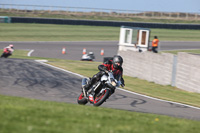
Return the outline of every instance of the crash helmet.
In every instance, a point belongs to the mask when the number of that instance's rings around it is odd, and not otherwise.
[[[14,48],[14,45],[12,44],[9,45],[10,48]]]
[[[113,58],[113,64],[114,68],[120,68],[118,67],[122,66],[123,62],[123,58],[121,56],[117,55],[116,54]]]

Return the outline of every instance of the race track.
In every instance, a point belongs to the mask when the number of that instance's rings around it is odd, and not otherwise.
[[[0,94],[15,96],[25,97],[43,100],[73,103],[77,104],[76,99],[80,93],[81,77],[40,63],[32,60],[14,59],[0,59],[1,66],[0,67],[0,83],[1,87],[0,90]],[[189,119],[200,120],[200,108],[197,108],[172,102],[164,101],[147,97],[129,92],[119,89],[117,89],[115,93],[110,98],[108,101],[101,106],[106,107],[120,109],[139,112],[167,115],[177,117]],[[15,45],[15,49],[35,49],[31,56],[35,56],[66,59],[80,60],[82,53],[82,49],[85,48],[89,51],[93,51],[96,55],[96,61],[102,62],[103,57],[109,57],[117,54],[117,42],[113,41],[109,42],[12,42]],[[185,42],[183,46],[178,42],[162,42],[161,50],[165,48],[166,49],[173,49],[174,47],[178,47],[178,49],[187,49],[187,45],[189,44],[192,46],[188,49],[200,49],[199,42]],[[0,47],[4,48],[3,47],[11,43],[9,42],[0,42]],[[62,47],[66,47],[67,51],[66,55],[61,54]],[[100,55],[100,48],[104,48],[105,52],[104,56]]]
[[[97,61],[102,62],[104,57],[111,57],[116,54],[117,54],[118,48],[118,42],[116,41],[95,41],[83,42],[79,41],[81,42],[0,42],[0,48],[4,49],[3,48],[12,43],[15,47],[15,49],[35,50],[31,53],[31,56],[43,57],[56,58],[63,59],[76,60],[80,60],[82,56],[83,47],[84,48],[86,48],[87,53],[90,52],[94,52],[95,56],[95,61]],[[164,42],[160,42],[160,49],[161,51],[166,50],[187,49],[200,49],[200,42],[174,42],[166,41]],[[62,50],[64,46],[66,49],[66,54],[62,54]],[[104,49],[104,56],[100,55],[101,49]]]
[[[0,69],[0,86],[1,84],[0,94],[24,97],[38,99],[43,100],[73,103],[77,104],[76,100],[81,91],[81,77],[46,65],[32,60],[14,59],[7,59],[1,58],[0,61],[1,64]],[[122,90],[123,89],[117,89],[116,92],[101,106],[111,108],[120,109],[139,112],[150,113],[165,115],[189,119],[200,120],[200,108],[195,108],[188,106],[166,101],[161,101],[157,99],[154,99],[143,96]]]

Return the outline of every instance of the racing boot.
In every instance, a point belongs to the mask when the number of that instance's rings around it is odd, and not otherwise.
[[[83,86],[84,91],[85,89],[86,95],[89,89],[90,91],[90,89],[95,82],[97,80],[93,77],[91,78],[90,79],[85,86]]]
[[[87,92],[91,87],[97,80],[99,76],[99,72],[98,74],[95,74],[91,79],[90,77],[90,81],[89,79],[87,83],[84,87],[83,85],[83,89],[85,90],[86,94]]]

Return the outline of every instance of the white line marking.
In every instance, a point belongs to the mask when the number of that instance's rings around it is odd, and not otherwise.
[[[42,63],[48,62],[48,60],[35,60],[37,62],[41,62],[39,63],[43,62]]]
[[[28,54],[26,55],[30,57],[31,55],[34,51],[35,50],[30,50]]]
[[[176,102],[165,100],[160,99],[156,98],[141,94],[127,90],[120,88],[116,88],[122,91],[126,92],[140,96],[151,99],[164,102],[168,102],[181,105],[196,109],[200,110],[200,108],[198,107],[193,106],[189,105]],[[35,60],[35,61],[48,66],[52,67],[56,69],[61,70],[68,73],[73,74],[82,78],[86,77],[85,76],[72,72],[64,69],[53,66],[49,64],[47,64],[45,63],[47,61],[45,60],[45,62],[44,61],[44,60]]]
[[[44,63],[47,61],[45,60],[35,60],[35,61],[45,65],[48,66],[52,67],[59,70],[72,74],[78,76],[82,78],[86,77],[85,76],[75,73],[72,72],[61,68],[56,67],[52,65]]]

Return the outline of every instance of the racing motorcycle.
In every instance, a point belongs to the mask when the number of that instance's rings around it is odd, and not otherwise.
[[[118,81],[114,78],[113,73],[112,71],[107,71],[109,72],[104,72],[103,76],[101,77],[99,81],[97,81],[92,87],[91,86],[87,92],[86,92],[83,86],[85,86],[88,82],[91,79],[87,78],[83,78],[82,81],[82,93],[78,96],[77,100],[78,104],[80,104],[84,105],[88,103],[89,102],[95,106],[100,106],[102,104],[114,93],[115,89],[121,85],[123,88],[123,85],[120,80]]]
[[[15,50],[11,49],[5,48],[1,56],[1,58],[7,58],[13,54],[11,53]]]
[[[81,61],[94,61],[95,57],[93,52],[89,52],[89,54],[84,54],[81,59]]]

